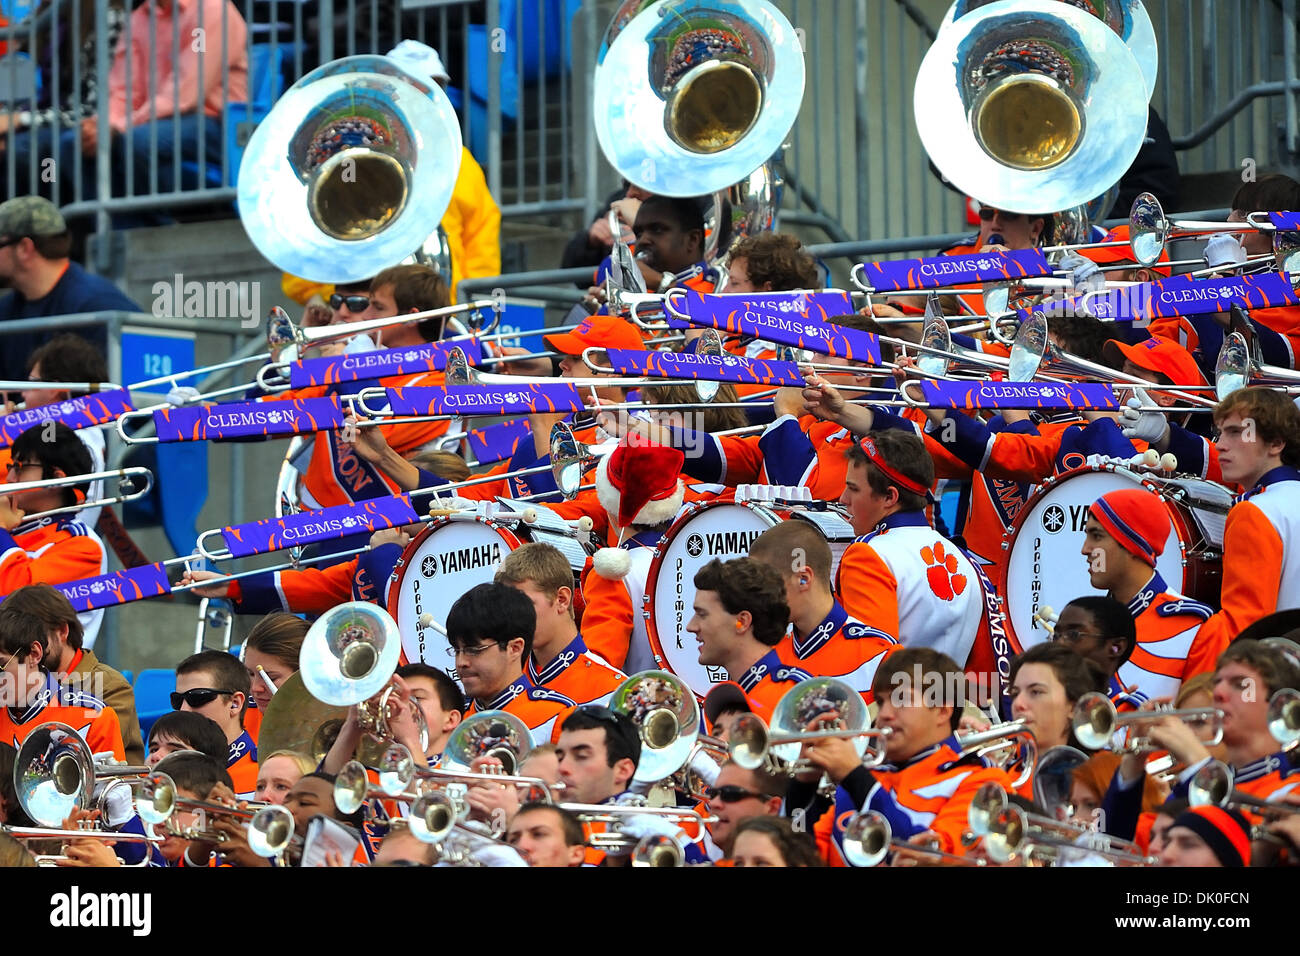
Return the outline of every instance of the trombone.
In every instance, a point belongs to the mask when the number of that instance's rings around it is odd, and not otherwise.
[[[1144,192],[1135,198],[1130,211],[1130,243],[1139,265],[1150,266],[1158,260],[1170,238],[1184,237],[1208,233],[1257,232],[1274,233],[1274,249],[1279,258],[1279,271],[1295,272],[1294,232],[1280,229],[1268,219],[1269,212],[1251,212],[1242,223],[1187,220],[1171,220],[1167,217],[1159,200],[1152,193]]]
[[[869,810],[852,815],[846,824],[841,839],[842,852],[850,865],[857,867],[873,867],[882,863],[891,852],[922,857],[938,864],[973,867],[987,865],[985,860],[946,852],[935,848],[916,845],[893,837],[892,828],[887,817],[877,811]]]
[[[1216,708],[1190,708],[1180,709],[1158,708],[1153,711],[1139,711],[1120,715],[1108,696],[1099,692],[1088,692],[1077,701],[1072,719],[1072,729],[1077,740],[1088,750],[1110,749],[1120,753],[1136,753],[1161,749],[1148,738],[1140,735],[1132,735],[1122,743],[1114,742],[1114,735],[1120,726],[1133,726],[1173,717],[1194,724],[1211,723],[1214,736],[1205,743],[1211,747],[1222,740],[1222,727],[1223,711]]]
[[[0,484],[0,495],[6,496],[40,489],[74,487],[78,485],[89,485],[97,481],[117,478],[119,494],[113,497],[87,500],[71,505],[23,515],[23,521],[46,517],[137,500],[150,493],[153,487],[154,477],[149,468],[136,466],[132,467],[26,482]],[[136,480],[143,481],[143,487],[136,488]]]
[[[1035,735],[1027,728],[1025,719],[1021,719],[995,724],[987,729],[957,736],[957,741],[963,757],[973,754],[1006,771],[1013,766],[1019,765],[1021,769],[1019,776],[1013,781],[1013,787],[1018,788],[1030,781],[1037,765],[1037,743]]]
[[[1008,863],[1019,853],[1026,856],[1035,853],[1042,854],[1042,848],[1053,848],[1048,857],[1059,864],[1073,853],[1095,855],[1121,866],[1137,866],[1158,865],[1158,859],[1143,853],[1137,845],[1091,829],[1057,821],[1041,815],[1028,813],[1010,802],[1006,791],[999,784],[990,782],[980,787],[968,808],[968,822],[972,835],[984,838],[985,851],[995,863]]]
[[[90,828],[67,829],[39,827],[0,827],[0,834],[21,841],[61,840],[66,843],[77,840],[94,840],[108,843],[131,842],[158,845],[165,841],[165,837]],[[55,854],[32,854],[38,867],[56,866],[59,862],[70,859],[65,853]],[[123,864],[132,868],[149,866],[150,860],[147,851],[144,859],[138,864]]]

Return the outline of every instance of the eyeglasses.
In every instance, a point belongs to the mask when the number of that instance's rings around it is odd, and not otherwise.
[[[349,295],[334,293],[329,296],[328,303],[331,309],[338,310],[341,305],[346,305],[347,309],[354,313],[362,313],[370,306],[370,300],[368,296],[359,294]]]
[[[6,474],[11,474],[15,472],[21,473],[22,470],[29,467],[41,467],[40,463],[34,462],[29,462],[11,461],[6,468]]]
[[[454,660],[458,654],[463,654],[467,657],[476,658],[490,650],[499,646],[496,642],[489,642],[475,646],[464,646],[458,647],[454,645],[445,649],[448,656]]]
[[[1104,640],[1106,636],[1101,634],[1076,628],[1062,629],[1058,627],[1053,633],[1052,638],[1055,641],[1060,641],[1066,643],[1077,643],[1082,641],[1091,639]]]
[[[611,722],[617,724],[619,723],[619,714],[608,706],[593,704],[579,706],[576,711],[598,720]]]
[[[747,798],[760,799],[767,799],[767,795],[748,790],[736,785],[726,785],[722,787],[706,787],[703,792],[708,800],[720,799],[725,803],[734,803]]]
[[[182,692],[173,692],[169,695],[173,710],[180,710],[183,703],[188,703],[190,707],[196,709],[212,702],[220,695],[226,695],[235,693],[235,691],[209,688],[195,688]]]
[[[1001,218],[1006,221],[1011,222],[1017,221],[1024,217],[1024,214],[1004,211],[988,206],[982,206],[978,214],[981,221],[986,222],[992,221],[994,217],[1000,214]]]

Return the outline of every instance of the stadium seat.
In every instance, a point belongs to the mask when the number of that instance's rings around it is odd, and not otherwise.
[[[176,676],[174,670],[166,669],[144,669],[140,673],[134,685],[137,711],[143,738],[147,742],[151,726],[160,716],[171,711],[170,694],[176,689]]]
[[[120,672],[128,684],[134,684],[134,672],[131,670],[122,670]]]

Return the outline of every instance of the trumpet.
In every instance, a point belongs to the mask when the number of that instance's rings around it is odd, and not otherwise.
[[[226,834],[220,831],[191,826],[179,826],[173,818],[176,811],[196,812],[206,819],[228,819],[247,822],[249,848],[255,855],[271,858],[281,857],[294,840],[295,821],[290,811],[281,805],[257,804],[242,808],[201,800],[179,797],[173,780],[168,774],[155,771],[145,777],[136,800],[136,810],[144,822],[153,826],[166,825],[169,833],[194,841],[220,843],[228,841]]]
[[[130,467],[27,482],[17,482],[0,485],[0,495],[7,496],[29,491],[51,488],[64,488],[90,484],[97,481],[117,478],[119,494],[106,498],[91,499],[71,505],[22,515],[25,521],[137,500],[150,493],[153,487],[154,477],[151,471],[144,467]],[[137,479],[143,482],[143,487],[136,488]]]
[[[993,862],[1006,863],[1019,853],[1028,855],[1031,848],[1041,856],[1043,847],[1055,848],[1048,856],[1058,862],[1065,860],[1070,851],[1099,856],[1118,865],[1154,865],[1159,862],[1156,858],[1143,854],[1137,845],[1090,829],[1056,821],[1044,816],[1029,813],[1010,803],[1006,790],[996,783],[987,783],[979,788],[968,809],[968,822],[972,835],[983,838],[986,851]]]
[[[652,785],[677,773],[687,762],[700,736],[700,718],[699,707],[694,694],[677,676],[665,671],[644,671],[631,676],[615,690],[610,699],[609,708],[627,715],[637,727],[643,750],[632,780],[636,783]]]
[[[121,842],[132,842],[156,845],[164,842],[165,837],[90,828],[67,829],[40,827],[0,827],[0,833],[13,839],[23,841],[60,840],[66,842],[78,840],[93,840],[112,843]],[[71,859],[64,854],[33,854],[37,866],[56,866],[59,862]],[[149,856],[147,852],[144,858],[139,864],[126,864],[132,867],[149,866]]]
[[[868,728],[867,710],[860,694],[844,682],[834,678],[822,677],[801,682],[785,693],[774,710],[771,729],[756,715],[744,714],[733,724],[727,745],[731,760],[743,769],[752,770],[771,763],[771,758],[779,757],[789,761],[785,773],[796,774],[816,769],[809,761],[798,759],[798,750],[804,742],[813,740],[866,738],[867,743],[862,763],[869,767],[881,765],[885,759],[885,744],[890,730]],[[776,752],[779,747],[786,747],[785,752]]]
[[[1144,736],[1131,736],[1122,744],[1114,743],[1113,736],[1120,726],[1133,726],[1171,717],[1195,724],[1208,722],[1213,726],[1214,736],[1206,744],[1212,746],[1221,741],[1223,712],[1217,708],[1159,709],[1120,715],[1106,694],[1091,692],[1082,696],[1076,703],[1072,720],[1072,728],[1078,742],[1090,750],[1110,749],[1123,753],[1134,753],[1161,749]]]
[[[949,853],[937,849],[915,845],[893,838],[890,822],[882,813],[872,810],[854,814],[845,826],[841,844],[845,858],[854,867],[873,867],[884,861],[891,851],[930,859],[940,864],[963,866],[985,866],[986,860]]]
[[[1235,774],[1230,766],[1218,760],[1213,760],[1197,771],[1189,785],[1188,800],[1192,806],[1214,806],[1242,811],[1270,818],[1296,814],[1300,813],[1300,807],[1274,802],[1248,794],[1234,788]]]
[[[1033,775],[1037,762],[1037,743],[1035,735],[1027,727],[1024,718],[1012,721],[996,724],[985,730],[957,736],[957,740],[963,757],[972,754],[985,759],[994,765],[1008,771],[1013,766],[1021,766],[1021,772],[1012,785],[1018,789],[1029,781]]]
[[[1282,688],[1274,693],[1270,698],[1268,714],[1268,722],[1270,733],[1285,749],[1300,741],[1300,690],[1293,688]]]
[[[703,832],[704,827],[717,821],[716,816],[706,816],[691,808],[659,807],[622,804],[577,804],[561,803],[559,807],[576,815],[579,821],[585,824],[608,824],[612,829],[589,833],[588,845],[618,855],[640,852],[652,858],[659,858],[659,862],[641,864],[659,866],[669,865],[662,857],[663,844],[646,842],[654,838],[636,838],[619,830],[618,825],[638,815],[649,815],[680,824],[693,823]]]

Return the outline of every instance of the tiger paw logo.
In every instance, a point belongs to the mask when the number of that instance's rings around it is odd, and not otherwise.
[[[956,555],[947,552],[942,542],[936,542],[933,547],[923,547],[920,553],[927,566],[927,578],[932,591],[942,600],[950,601],[964,592],[967,584],[966,576],[957,572],[959,565]]]

